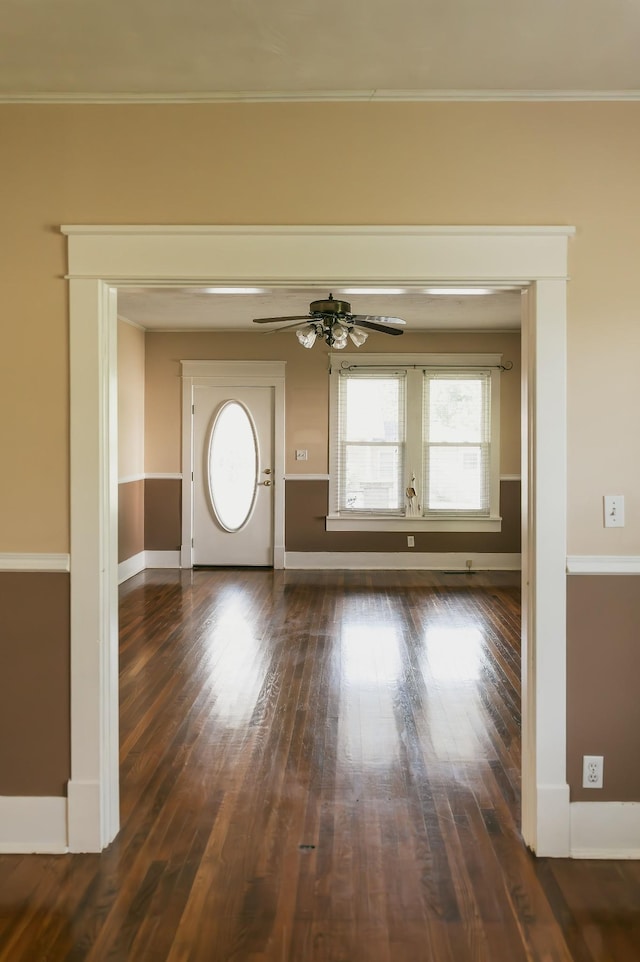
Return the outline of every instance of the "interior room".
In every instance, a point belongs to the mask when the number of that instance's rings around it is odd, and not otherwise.
[[[54,5],[6,3],[0,40],[3,254],[0,552],[0,962],[124,959],[400,962],[404,959],[628,962],[640,943],[640,703],[638,677],[640,454],[634,441],[638,359],[640,12],[628,2],[462,3],[286,4],[127,3]],[[243,391],[233,413],[257,452],[241,522],[223,519],[211,467],[229,386]],[[484,439],[450,441],[461,424],[433,399],[456,395],[477,415]],[[358,319],[335,318],[335,301],[346,301]],[[310,305],[331,295],[334,307],[314,315]],[[255,318],[294,318],[286,331]],[[261,518],[261,537],[238,537]]]

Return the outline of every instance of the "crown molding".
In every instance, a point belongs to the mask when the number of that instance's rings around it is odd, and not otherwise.
[[[481,89],[475,90],[383,89],[369,90],[299,91],[166,92],[20,92],[0,94],[0,104],[218,104],[241,103],[389,102],[607,102],[640,101],[640,90],[563,90]]]

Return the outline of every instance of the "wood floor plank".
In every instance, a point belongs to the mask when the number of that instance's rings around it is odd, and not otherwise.
[[[122,829],[116,841],[100,856],[0,856],[0,962],[639,962],[640,869],[632,863],[578,863],[533,859],[520,839],[520,592],[512,576],[370,571],[221,570],[147,571],[121,586],[121,753]]]

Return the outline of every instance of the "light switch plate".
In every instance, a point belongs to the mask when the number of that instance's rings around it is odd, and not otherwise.
[[[610,495],[604,497],[604,527],[624,527],[625,520],[624,515],[624,495]]]

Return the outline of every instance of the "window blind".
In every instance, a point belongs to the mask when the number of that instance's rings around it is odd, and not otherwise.
[[[338,431],[334,434],[338,449],[334,452],[338,479],[338,511],[344,513],[404,514],[404,490],[403,486],[406,436],[406,371],[382,371],[376,372],[345,371],[340,373],[338,393]]]

